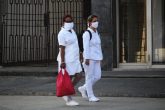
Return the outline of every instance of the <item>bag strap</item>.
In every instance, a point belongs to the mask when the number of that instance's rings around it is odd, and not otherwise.
[[[90,41],[92,38],[92,34],[90,30],[85,30],[89,33],[90,37]]]

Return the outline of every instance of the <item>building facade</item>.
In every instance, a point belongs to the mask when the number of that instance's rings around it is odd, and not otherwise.
[[[101,1],[97,0],[93,0],[92,5],[94,5],[92,8],[92,13],[96,13],[99,14],[101,21],[102,25],[101,26],[101,32],[103,32],[103,45],[105,53],[104,52],[104,57],[106,61],[108,61],[112,62],[112,68],[127,69],[158,68],[165,68],[165,12],[165,4],[164,0],[109,0],[105,0]]]
[[[38,64],[45,63],[49,63],[56,62],[56,58],[58,51],[57,38],[57,34],[62,24],[62,17],[66,14],[71,14],[74,18],[75,23],[76,25],[75,29],[78,35],[80,34],[82,30],[86,29],[86,22],[87,16],[91,14],[95,14],[99,16],[99,31],[101,36],[104,59],[102,63],[102,68],[107,71],[112,70],[115,68],[120,69],[128,69],[133,68],[137,69],[146,68],[165,68],[165,4],[164,0],[0,0],[0,13],[1,17],[0,32],[0,55],[1,59],[0,61],[1,65],[13,65],[18,64],[20,65],[37,63]]]

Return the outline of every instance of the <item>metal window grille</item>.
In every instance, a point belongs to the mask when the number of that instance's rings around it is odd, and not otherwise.
[[[5,65],[22,64],[29,64],[35,63],[40,64],[43,62],[47,63],[56,62],[56,58],[58,53],[58,48],[57,35],[62,25],[62,19],[65,14],[70,14],[73,16],[75,24],[75,29],[77,33],[79,33],[86,28],[86,23],[84,18],[84,12],[90,12],[90,10],[88,10],[84,11],[85,7],[85,2],[87,6],[88,5],[86,1],[87,0],[6,0],[6,2],[5,6],[7,10],[3,17],[2,23],[3,23],[2,49],[2,64]],[[86,8],[89,9],[91,8]]]

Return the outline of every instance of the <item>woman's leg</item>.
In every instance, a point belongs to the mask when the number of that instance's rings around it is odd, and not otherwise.
[[[73,100],[71,96],[63,96],[62,98],[66,101],[66,105],[71,106],[75,106],[79,105],[79,103]],[[82,74],[81,73],[79,74],[75,74],[75,78],[73,78],[73,79],[72,82],[73,80],[73,85],[75,85],[80,81]],[[70,64],[66,64],[66,70],[69,71],[67,70],[71,68],[69,68],[70,66],[75,67]],[[60,67],[60,63],[59,61],[58,67],[59,71],[61,68]],[[71,69],[71,71],[72,71],[72,70]],[[71,76],[71,78],[72,78],[72,77]]]
[[[82,79],[82,71],[81,73],[77,73],[73,76],[75,77],[72,77],[72,82],[74,86]]]
[[[84,69],[85,67],[85,73],[86,77],[85,75],[86,79],[86,86],[85,84],[87,92],[89,98],[94,97],[93,88],[92,79],[93,81],[94,69],[94,63],[91,59],[90,62],[90,64],[89,65],[85,65]]]
[[[94,68],[95,70],[95,65],[96,61],[90,60],[90,63],[88,67],[87,66],[86,77],[86,87],[89,100],[90,101],[95,102],[100,100],[96,97],[95,96],[93,90],[93,85],[95,77],[94,78],[95,73],[93,72],[95,72]]]
[[[93,85],[99,80],[101,79],[101,68],[100,61],[95,61],[94,68],[94,76],[92,82]]]

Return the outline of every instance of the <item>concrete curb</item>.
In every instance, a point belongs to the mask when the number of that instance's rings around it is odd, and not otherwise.
[[[134,74],[133,71],[131,75],[131,73],[129,74],[124,74],[124,72],[122,73],[115,72],[111,73],[111,72],[108,73],[102,72],[102,78],[165,78],[165,75],[163,71],[163,73],[157,72],[156,72],[153,74],[147,74],[147,72],[144,72],[140,74],[137,73],[138,74]],[[9,72],[0,72],[0,76],[29,76],[44,77],[56,77],[58,73],[59,72],[34,72],[20,71],[22,72],[16,71],[13,71]],[[138,72],[140,73],[140,71]]]
[[[157,72],[154,74],[148,74],[145,72],[144,71],[142,75],[142,73],[140,74],[133,74],[133,72],[129,74],[120,73],[116,72],[111,73],[109,72],[108,74],[104,72],[102,74],[102,78],[165,78],[165,75],[163,71],[163,73]],[[58,73],[59,72],[29,72],[23,71],[25,72],[21,71],[22,72],[16,71],[18,72],[14,71],[12,73],[12,71],[10,72],[0,72],[0,76],[30,76],[45,77],[56,77]]]
[[[14,72],[10,71],[12,72],[0,72],[0,76],[33,76],[42,77],[53,76],[51,77],[56,76],[57,76],[58,73],[56,72],[28,72],[25,71],[23,72],[24,71],[20,72],[12,71]]]
[[[51,67],[8,67],[6,68],[0,68],[0,76],[33,76],[42,77],[53,76],[51,77],[57,76],[58,73],[57,68]],[[112,71],[102,71],[102,78],[165,78],[165,69],[149,69],[147,70],[126,70],[114,71],[116,70]]]

